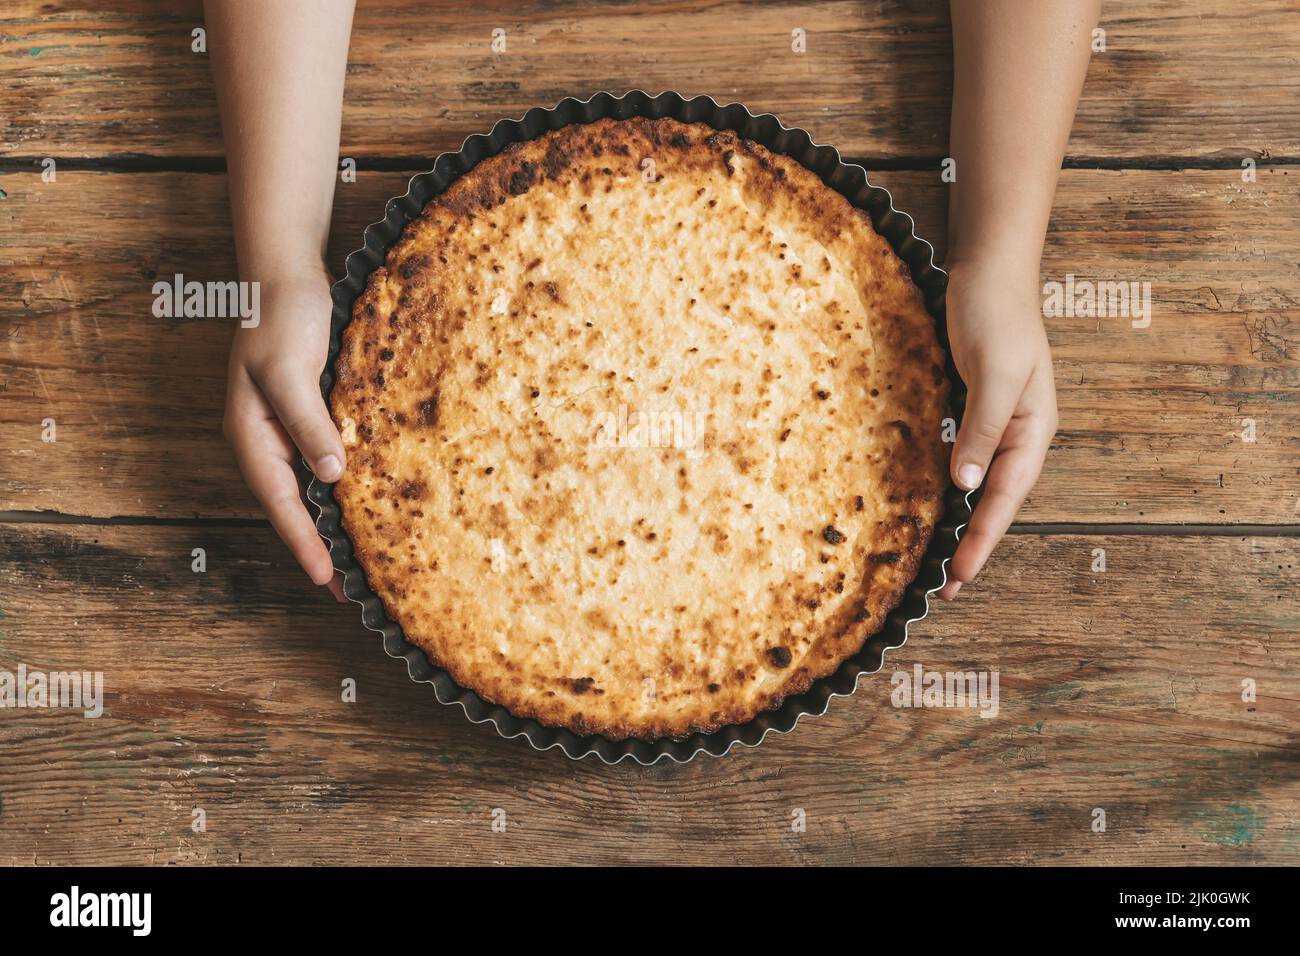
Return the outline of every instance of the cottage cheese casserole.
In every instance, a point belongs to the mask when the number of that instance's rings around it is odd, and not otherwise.
[[[709,126],[637,118],[568,126],[484,160],[427,205],[371,276],[344,331],[330,403],[350,460],[334,492],[359,563],[390,617],[455,681],[520,717],[614,739],[676,737],[747,721],[832,672],[879,629],[915,575],[941,510],[948,462],[942,431],[949,390],[934,327],[907,269],[863,214],[796,161]]]

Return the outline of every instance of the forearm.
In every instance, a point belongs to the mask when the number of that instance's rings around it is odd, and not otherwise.
[[[1057,179],[1090,55],[1091,33],[1099,16],[1100,0],[951,0],[955,76],[949,153],[957,162],[949,209],[949,264],[996,261],[1035,284]]]
[[[354,0],[279,0],[273,3],[249,3],[244,0],[205,0],[205,15],[225,141],[232,215],[241,275],[247,280],[262,280],[321,266],[328,234],[336,172],[344,79]]]

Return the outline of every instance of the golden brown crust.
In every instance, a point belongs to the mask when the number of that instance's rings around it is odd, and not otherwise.
[[[566,127],[481,162],[425,208],[372,275],[344,333],[330,405],[348,447],[349,468],[334,490],[359,561],[390,615],[456,681],[521,717],[611,738],[681,736],[748,720],[831,673],[879,629],[917,572],[940,512],[948,459],[941,431],[949,391],[934,328],[906,268],[860,212],[801,165],[730,133],[670,120],[632,119]]]

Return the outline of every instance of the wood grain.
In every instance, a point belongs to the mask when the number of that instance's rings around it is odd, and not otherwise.
[[[152,282],[177,272],[202,281],[235,278],[220,138],[208,57],[189,49],[201,2],[11,0],[0,17],[0,536],[0,668],[104,671],[107,712],[95,720],[67,710],[0,710],[0,863],[917,863],[1295,864],[1300,861],[1300,345],[1300,23],[1291,0],[1145,0],[1105,6],[1106,51],[1093,54],[1055,209],[1042,276],[1150,282],[1155,316],[1144,330],[1123,319],[1048,318],[1063,422],[1040,484],[978,583],[935,611],[854,697],[755,750],[655,768],[568,761],[472,725],[408,678],[347,607],[308,585],[241,485],[219,431],[230,322],[153,318]],[[501,117],[601,89],[702,91],[771,111],[872,165],[926,238],[942,238],[951,47],[946,3],[663,0],[647,3],[360,0],[350,56],[341,152],[360,161],[360,180],[339,186],[329,260],[336,271],[409,174]],[[888,675],[918,663],[931,671],[998,671],[1000,713],[891,707]],[[1177,523],[1270,525],[1258,535],[1172,536]],[[43,511],[143,524],[34,523],[16,512]],[[59,161],[55,184],[37,175],[43,156]],[[1259,159],[1258,182],[1241,180],[1243,156]],[[506,30],[507,53],[490,51],[492,29]],[[806,30],[807,53],[790,51],[793,29]],[[191,571],[192,548],[205,549],[207,572]],[[44,418],[57,422],[57,442],[40,441]],[[357,703],[340,699],[347,678],[357,681]],[[506,811],[507,831],[492,832],[493,809]],[[1240,440],[1245,418],[1255,421],[1256,442]],[[1145,533],[1102,534],[1099,521]]]
[[[1300,751],[1299,540],[1278,538],[1015,536],[997,554],[984,582],[936,611],[855,695],[758,748],[683,765],[610,766],[535,752],[442,706],[360,627],[356,606],[341,606],[309,585],[267,529],[0,527],[0,669],[103,671],[106,709],[97,720],[66,710],[0,711],[0,863],[567,863],[672,862],[709,863],[1300,863]],[[919,662],[929,671],[997,670],[1001,707],[991,720],[973,710],[893,708],[888,675]],[[206,548],[207,573],[189,569],[194,547]],[[343,679],[357,681],[357,703],[341,702]],[[493,808],[506,811],[506,833],[491,831]],[[1094,548],[1105,548],[1107,571],[1093,574]],[[207,831],[191,831],[193,809],[206,811]],[[1106,810],[1106,832],[1090,830],[1097,807]],[[1256,681],[1258,700],[1242,701],[1245,678]],[[807,832],[790,830],[795,810],[806,812]]]
[[[523,5],[490,0],[473,4],[362,0],[357,11],[348,70],[342,152],[352,157],[431,157],[505,116],[605,89],[708,93],[773,112],[860,157],[939,157],[946,149],[951,73],[947,4],[924,1],[738,3],[686,0],[617,5],[576,0]],[[1207,0],[1144,0],[1105,6],[1106,49],[1093,57],[1069,150],[1085,161],[1177,156],[1235,166],[1239,156],[1300,158],[1300,72],[1295,69],[1300,29],[1291,0],[1260,0],[1232,6]],[[191,31],[202,24],[200,0],[166,4],[135,0],[112,4],[11,0],[0,31],[0,155],[12,157],[220,157],[222,152],[208,57],[191,51]],[[792,30],[806,31],[806,53],[792,53]],[[491,51],[493,29],[506,30],[506,52]]]
[[[1153,318],[1149,329],[1134,329],[1128,319],[1054,318],[1047,320],[1056,362],[1062,425],[1043,478],[1020,519],[1031,522],[1300,523],[1300,276],[1294,264],[1300,229],[1300,170],[1263,169],[1256,183],[1243,183],[1236,172],[1067,170],[1063,175],[1044,264],[1044,279],[1085,278],[1151,282]],[[155,319],[151,313],[154,279],[175,274],[202,281],[235,278],[223,174],[66,172],[50,185],[32,173],[0,176],[9,197],[0,201],[0,296],[13,310],[0,319],[0,439],[10,453],[0,480],[0,510],[49,510],[100,516],[252,516],[260,512],[241,484],[219,432],[226,354],[234,325],[226,321]],[[391,195],[403,193],[409,173],[369,172],[338,188],[330,259],[336,271]],[[921,236],[943,237],[946,187],[931,173],[887,172],[874,177],[894,190],[896,205],[915,214]],[[57,443],[41,442],[42,420],[57,422]],[[1245,418],[1256,421],[1256,443],[1241,440]],[[93,228],[83,212],[90,195],[96,207]]]

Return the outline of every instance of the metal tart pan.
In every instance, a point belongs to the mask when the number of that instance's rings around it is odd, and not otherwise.
[[[639,90],[617,95],[602,91],[584,100],[567,98],[553,108],[532,108],[520,118],[499,120],[488,134],[471,134],[457,151],[440,154],[430,171],[412,177],[406,194],[387,202],[384,219],[365,228],[363,247],[346,257],[346,275],[332,286],[333,310],[329,354],[320,382],[328,401],[342,333],[371,272],[384,263],[388,250],[427,203],[475,165],[513,143],[527,141],[567,125],[588,123],[604,118],[665,117],[731,131],[800,162],[870,216],[875,228],[907,265],[935,322],[952,386],[952,408],[959,421],[966,393],[949,354],[944,305],[947,277],[933,262],[933,247],[915,234],[913,218],[895,208],[888,190],[870,183],[863,167],[843,161],[835,147],[816,143],[805,129],[788,127],[770,113],[756,115],[740,103],[720,104],[707,94],[688,98],[671,91],[652,96]],[[701,754],[722,757],[738,745],[755,747],[771,735],[791,732],[803,717],[824,715],[833,699],[853,694],[861,677],[881,670],[886,650],[904,645],[911,625],[927,616],[932,595],[947,581],[947,567],[971,512],[971,495],[950,486],[944,497],[944,511],[916,576],[881,629],[831,675],[748,722],[678,739],[612,741],[599,735],[581,737],[568,730],[517,717],[460,686],[405,637],[399,625],[387,616],[382,602],[369,585],[341,523],[332,485],[310,477],[306,497],[319,510],[315,525],[328,544],[334,565],[344,576],[344,595],[360,606],[362,625],[380,635],[385,652],[404,661],[412,681],[431,684],[440,703],[461,708],[472,723],[490,723],[504,739],[521,737],[539,751],[557,749],[573,760],[593,755],[610,764],[629,759],[648,766],[664,759],[686,762]]]

